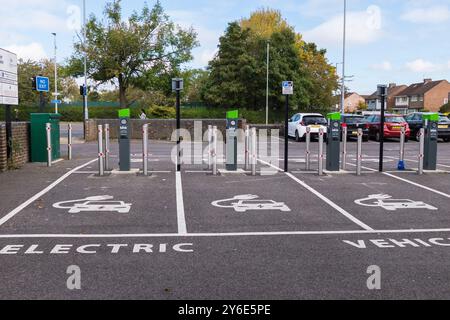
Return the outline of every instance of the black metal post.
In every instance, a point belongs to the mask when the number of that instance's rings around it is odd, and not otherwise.
[[[380,134],[379,132],[380,140],[380,147],[379,168],[379,172],[383,172],[384,166],[384,137],[385,117],[385,97],[386,97],[384,93],[382,93],[381,96],[381,105]]]
[[[288,145],[289,133],[288,135],[289,121],[289,95],[286,95],[286,99],[285,118],[285,131],[284,135],[285,143],[285,150],[284,155],[285,153],[284,160],[284,171],[287,172],[288,172],[288,160],[289,154]]]
[[[181,120],[180,100],[180,90],[176,90],[176,116],[177,136],[177,172],[181,172],[181,142],[180,138]]]
[[[85,90],[83,93],[83,116],[82,114],[83,122],[83,139],[86,140],[86,121],[85,117],[86,113],[86,100],[87,98]]]
[[[39,92],[39,113],[44,113],[45,103],[45,98],[43,92]]]
[[[6,104],[5,109],[5,117],[6,131],[7,151],[7,159],[10,160],[12,159],[12,115],[11,106]]]

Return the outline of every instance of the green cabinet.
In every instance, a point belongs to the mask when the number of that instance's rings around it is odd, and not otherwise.
[[[51,124],[51,135],[52,157],[52,161],[60,159],[60,119],[61,115],[55,114],[40,113],[38,114],[31,114],[30,124],[31,142],[31,162],[47,162],[47,141],[46,124],[49,123]]]

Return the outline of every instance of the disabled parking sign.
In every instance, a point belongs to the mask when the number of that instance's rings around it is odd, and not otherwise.
[[[293,93],[294,86],[293,81],[284,81],[282,84],[282,94],[285,95],[293,95],[294,91]]]

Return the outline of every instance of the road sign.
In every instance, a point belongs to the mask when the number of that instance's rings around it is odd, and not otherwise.
[[[172,91],[174,92],[178,91],[182,91],[184,88],[184,83],[183,79],[179,78],[176,78],[172,79]]]
[[[294,85],[292,81],[284,81],[282,84],[282,94],[285,95],[293,95],[293,93]]]
[[[41,92],[48,92],[50,88],[49,78],[40,76],[37,76],[36,79],[36,91]]]
[[[16,54],[10,52],[2,49],[0,49],[0,104],[11,105],[19,105],[18,94],[18,79],[17,62],[17,58]]]

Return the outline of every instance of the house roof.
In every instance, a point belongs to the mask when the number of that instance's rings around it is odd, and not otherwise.
[[[396,96],[397,96],[401,93],[406,89],[409,87],[405,85],[400,85],[398,86],[390,86],[388,90],[388,93],[389,97]],[[378,91],[376,91],[371,95],[366,97],[366,100],[374,100],[379,98],[378,93]]]
[[[438,85],[444,82],[447,82],[447,80],[440,80],[438,81],[433,81],[417,83],[411,85],[404,90],[403,90],[395,95],[398,96],[407,96],[418,95],[422,95],[431,90]]]

